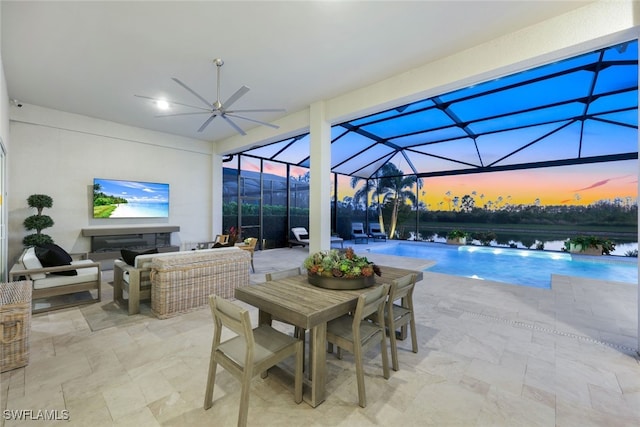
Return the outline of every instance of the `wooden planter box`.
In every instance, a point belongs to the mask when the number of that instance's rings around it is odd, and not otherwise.
[[[602,255],[602,245],[598,245],[595,247],[590,247],[583,249],[581,245],[578,245],[570,244],[570,253],[580,254],[587,255],[593,255],[598,256]]]
[[[466,245],[466,237],[462,237],[464,238],[457,238],[451,239],[447,238],[446,242],[447,244],[456,245]]]

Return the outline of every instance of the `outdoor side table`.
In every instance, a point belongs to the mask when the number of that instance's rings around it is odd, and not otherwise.
[[[32,290],[31,281],[17,281],[19,282],[0,283],[0,373],[21,367],[26,366],[29,360],[29,339],[30,331]]]

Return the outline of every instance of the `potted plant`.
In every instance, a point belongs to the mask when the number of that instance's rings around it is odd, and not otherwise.
[[[461,230],[455,229],[448,232],[446,238],[446,243],[448,244],[461,245],[465,245],[466,243],[467,233]]]
[[[27,198],[29,207],[37,209],[37,214],[28,217],[23,221],[24,227],[28,230],[36,230],[36,233],[25,236],[23,240],[23,245],[28,246],[36,246],[54,242],[50,235],[41,233],[41,230],[48,228],[54,225],[54,222],[50,216],[42,214],[43,208],[52,208],[52,199],[49,195],[33,194]]]
[[[579,235],[569,239],[565,243],[565,250],[566,250],[572,253],[579,253],[589,255],[602,255],[604,254],[609,255],[615,248],[615,243],[609,239],[591,235],[586,236],[584,235]]]
[[[352,248],[341,251],[334,249],[315,253],[306,258],[304,262],[304,266],[307,270],[309,283],[321,287],[331,289],[358,289],[371,286],[375,283],[374,274],[380,276],[381,272],[380,268],[365,257],[356,255]]]

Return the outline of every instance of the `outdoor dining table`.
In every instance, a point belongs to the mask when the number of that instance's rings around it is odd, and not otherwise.
[[[325,400],[326,371],[326,332],[327,322],[355,310],[359,295],[371,288],[355,290],[333,290],[317,287],[308,283],[306,274],[238,288],[235,293],[236,299],[243,301],[259,309],[259,324],[270,324],[272,317],[310,331],[310,364],[309,381],[311,386],[310,395],[305,394],[305,401],[315,408]],[[418,274],[417,281],[422,280],[422,272],[386,266],[381,266],[382,273],[381,277],[375,276],[375,287],[412,273]]]

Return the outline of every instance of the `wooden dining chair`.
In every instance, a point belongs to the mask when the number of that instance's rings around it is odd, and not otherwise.
[[[265,274],[265,281],[269,282],[270,281],[284,279],[284,278],[297,276],[303,274],[304,268],[299,267],[289,269],[271,272]],[[294,325],[295,329],[294,336],[295,336],[304,340],[305,330],[298,327]],[[282,319],[274,318],[271,320],[276,320],[285,323],[289,324],[281,320]]]
[[[213,395],[216,372],[218,363],[240,381],[242,385],[238,422],[238,426],[246,426],[248,414],[250,383],[253,376],[259,372],[264,379],[267,375],[267,369],[291,356],[295,356],[295,402],[299,404],[302,400],[302,376],[303,356],[302,341],[278,331],[267,325],[261,325],[254,329],[251,327],[249,311],[216,295],[211,295],[209,299],[214,322],[214,334],[203,409],[208,410],[213,405]],[[223,326],[234,332],[238,335],[221,343],[221,335]]]
[[[399,370],[397,342],[397,336],[396,332],[398,328],[403,328],[409,325],[411,333],[412,351],[417,354],[418,350],[413,302],[413,292],[415,287],[417,276],[416,274],[410,274],[393,281],[390,287],[388,300],[385,305],[384,314],[384,320],[388,328],[391,346],[392,366],[394,371]],[[378,324],[378,314],[374,313],[368,318]],[[394,304],[400,300],[402,304]]]
[[[254,254],[258,239],[253,237],[246,239],[246,245],[244,246],[240,246],[241,248],[250,252],[251,254],[251,263],[252,271],[255,273],[254,263],[253,262]]]
[[[384,379],[389,379],[388,356],[387,352],[383,311],[389,288],[388,283],[360,295],[353,315],[345,315],[331,321],[327,325],[327,342],[338,347],[338,357],[341,358],[341,349],[347,350],[354,354],[356,369],[359,403],[362,408],[366,407],[366,400],[364,378],[363,356],[368,348],[377,343],[380,343]],[[382,321],[378,323],[367,321],[366,318],[375,312]]]
[[[297,276],[303,274],[304,269],[300,267],[290,269],[271,272],[265,274],[265,281],[269,282],[270,281],[283,279],[289,277]],[[294,325],[294,336],[299,339],[303,341],[303,353],[304,351],[304,346],[306,330]],[[272,319],[283,323],[290,324],[276,317],[272,317]]]

